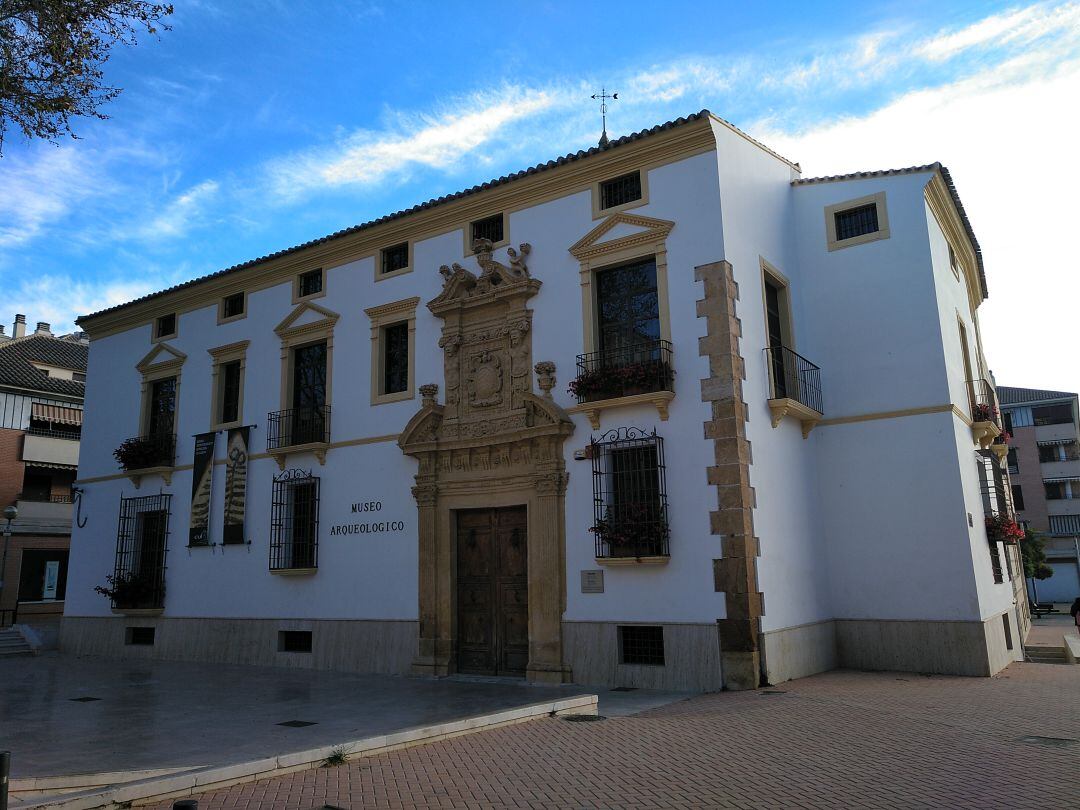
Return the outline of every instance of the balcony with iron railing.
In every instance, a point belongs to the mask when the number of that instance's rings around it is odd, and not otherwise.
[[[1049,530],[1051,535],[1055,537],[1067,537],[1080,536],[1080,514],[1049,515]]]
[[[283,469],[285,457],[290,453],[313,452],[321,463],[325,463],[325,454],[330,445],[331,425],[331,407],[327,405],[318,406],[298,407],[268,413],[267,422],[267,449]]]
[[[114,456],[121,467],[137,487],[143,475],[161,474],[166,483],[170,483],[176,457],[176,434],[161,432],[126,439],[114,452]]]
[[[576,362],[576,378],[569,383],[569,392],[576,397],[578,404],[571,412],[587,414],[594,429],[599,429],[601,411],[609,408],[644,403],[654,404],[663,420],[667,420],[668,404],[674,396],[674,372],[672,344],[665,340],[642,340],[604,350],[578,355]]]
[[[56,494],[37,492],[24,492],[17,495],[16,506],[18,510],[20,521],[24,523],[63,524],[70,524],[72,515],[73,499],[71,493],[61,494]]]
[[[1002,433],[1002,422],[995,389],[991,383],[984,379],[972,379],[965,382],[969,403],[969,412],[971,416],[973,439],[981,449],[988,449]]]
[[[803,435],[805,439],[823,416],[820,368],[792,350],[783,346],[773,346],[764,350],[769,379],[769,405],[773,428],[777,428],[784,417],[789,416],[800,421]]]

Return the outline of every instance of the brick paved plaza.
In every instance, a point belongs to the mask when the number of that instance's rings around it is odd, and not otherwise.
[[[784,684],[774,690],[705,695],[636,715],[597,722],[570,722],[557,718],[534,721],[271,780],[246,784],[198,797],[200,808],[367,808],[534,807],[585,808],[682,807],[779,808],[1080,808],[1080,742],[1036,743],[1021,737],[1080,738],[1080,667],[1016,663],[993,679],[839,671]]]

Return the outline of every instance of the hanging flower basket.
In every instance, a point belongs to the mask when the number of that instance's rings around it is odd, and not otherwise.
[[[997,408],[990,404],[979,403],[974,406],[973,413],[973,422],[992,422],[997,425],[999,414]]]

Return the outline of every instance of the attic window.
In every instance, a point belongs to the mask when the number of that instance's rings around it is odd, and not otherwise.
[[[155,339],[161,339],[176,336],[176,313],[171,313],[157,318],[155,325]]]
[[[227,296],[222,299],[222,307],[221,316],[223,320],[237,318],[243,315],[245,311],[245,295],[242,291]]]
[[[320,294],[323,290],[323,270],[320,268],[300,274],[297,278],[297,298],[303,298],[311,297]]]
[[[473,242],[479,239],[487,239],[493,244],[497,244],[503,241],[504,237],[504,215],[501,213],[479,220],[472,222],[470,226],[471,237]]]
[[[403,242],[403,243],[381,250],[381,272],[385,275],[408,269],[409,265],[409,242]]]
[[[642,191],[641,176],[638,170],[604,182],[600,183],[601,206],[602,210],[618,207],[642,199]]]
[[[834,213],[837,242],[868,234],[875,233],[879,230],[877,208],[876,203],[870,203]]]

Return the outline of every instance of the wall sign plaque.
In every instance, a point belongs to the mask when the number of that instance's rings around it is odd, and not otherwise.
[[[581,593],[604,593],[604,571],[600,569],[598,570],[581,570],[580,574],[581,580]]]

